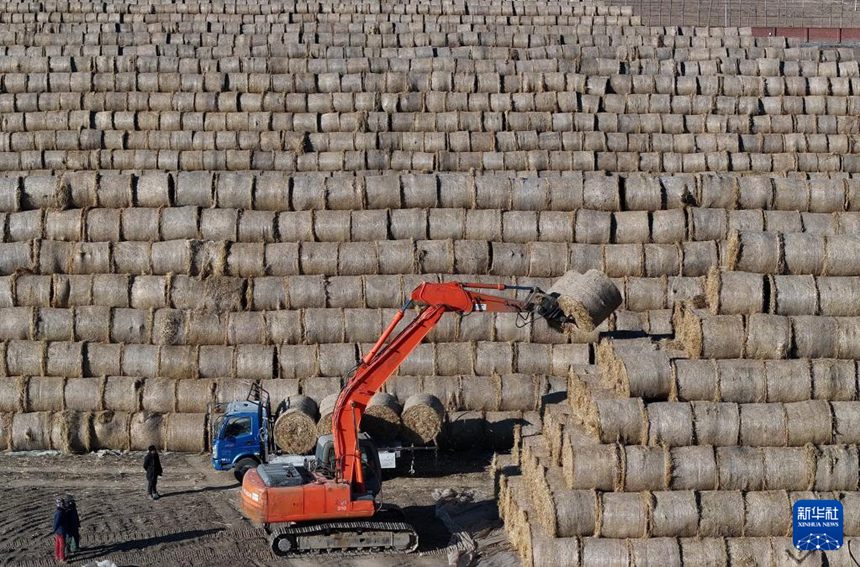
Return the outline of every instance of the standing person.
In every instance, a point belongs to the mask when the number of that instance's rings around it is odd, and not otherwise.
[[[67,513],[63,505],[63,498],[58,496],[56,499],[56,506],[53,518],[53,532],[55,540],[55,544],[54,553],[56,561],[64,564],[66,559],[65,550],[65,541],[66,529],[68,524]]]
[[[163,471],[157,449],[154,445],[150,445],[146,456],[144,460],[143,466],[146,471],[146,476],[148,483],[148,494],[153,500],[157,500],[160,496],[157,491],[157,484],[158,476],[162,475]]]
[[[66,541],[69,553],[78,553],[80,546],[80,520],[76,505],[75,499],[72,495],[68,494],[64,496],[64,508],[66,512],[67,523],[66,536]]]

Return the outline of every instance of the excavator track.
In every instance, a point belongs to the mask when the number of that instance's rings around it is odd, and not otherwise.
[[[369,519],[306,523],[287,525],[269,526],[269,544],[274,555],[285,556],[316,554],[335,554],[354,555],[398,553],[410,553],[418,548],[418,534],[411,525],[405,522],[399,510],[386,510]]]

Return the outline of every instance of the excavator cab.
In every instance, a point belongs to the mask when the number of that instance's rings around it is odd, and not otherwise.
[[[382,484],[382,469],[376,445],[366,433],[360,433],[358,437],[361,453],[362,468],[366,490],[366,497],[374,497],[379,494]],[[333,435],[329,434],[318,437],[315,452],[315,459],[317,470],[322,470],[332,474],[335,469],[335,455]]]

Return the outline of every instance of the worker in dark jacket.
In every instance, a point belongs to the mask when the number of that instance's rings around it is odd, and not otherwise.
[[[57,497],[56,502],[56,506],[53,518],[53,532],[55,540],[55,549],[54,547],[55,558],[58,562],[65,563],[66,556],[65,551],[66,542],[65,541],[66,532],[68,525],[67,511],[64,509],[62,497]]]
[[[63,498],[63,507],[66,513],[67,526],[66,529],[66,541],[68,553],[75,553],[79,551],[80,543],[80,520],[74,497],[67,493]]]
[[[157,491],[157,478],[163,474],[163,470],[160,463],[158,452],[155,446],[151,445],[144,460],[143,466],[146,471],[146,476],[148,483],[148,494],[153,500],[157,500],[160,496]]]

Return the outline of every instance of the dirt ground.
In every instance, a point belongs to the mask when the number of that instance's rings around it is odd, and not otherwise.
[[[232,566],[236,565],[309,567],[314,566],[392,567],[448,565],[443,551],[450,541],[450,532],[435,516],[434,488],[450,488],[474,493],[473,503],[458,505],[455,520],[477,540],[479,555],[475,566],[512,567],[518,564],[499,523],[490,476],[484,471],[489,455],[464,459],[463,455],[440,455],[436,472],[433,461],[418,464],[419,473],[414,476],[403,474],[387,480],[382,491],[385,501],[400,505],[419,533],[421,544],[418,554],[365,557],[317,556],[286,561],[270,554],[263,534],[245,521],[235,508],[239,487],[231,474],[212,471],[206,455],[162,454],[165,475],[158,485],[163,498],[154,502],[147,498],[142,467],[143,453],[71,455],[0,454],[0,565],[53,566],[51,524],[55,496],[66,491],[75,496],[81,516],[83,549],[68,562],[74,565],[94,565],[97,560],[109,559],[119,566]]]

